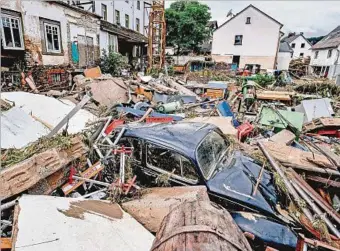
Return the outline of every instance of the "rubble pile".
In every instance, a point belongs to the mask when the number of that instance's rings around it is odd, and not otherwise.
[[[262,86],[257,83],[258,76],[235,76],[224,72],[218,80],[214,74],[196,78],[202,72],[174,77],[163,74],[153,77],[139,73],[133,77],[113,77],[109,74],[102,74],[98,66],[74,76],[71,84],[64,88],[39,89],[39,80],[29,89],[36,94],[25,92],[6,92],[2,94],[1,107],[6,111],[2,113],[1,123],[0,218],[1,248],[14,249],[25,247],[29,250],[46,250],[45,241],[54,249],[59,249],[87,247],[91,250],[109,250],[113,246],[106,240],[113,240],[117,250],[181,250],[188,248],[212,250],[340,250],[339,180],[340,172],[340,118],[336,117],[338,89],[334,83],[309,80],[294,87],[290,85],[277,88]],[[292,66],[299,75],[300,64],[297,60]]]
[[[289,68],[289,72],[295,77],[301,77],[306,75],[307,74],[307,70],[310,63],[310,57],[304,58],[301,57],[301,58],[294,59],[290,61]]]

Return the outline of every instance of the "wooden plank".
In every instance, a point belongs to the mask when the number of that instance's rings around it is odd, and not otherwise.
[[[61,150],[56,148],[50,149],[35,155],[19,163],[0,171],[0,196],[4,199],[25,191],[33,186],[43,179],[49,176],[59,170],[86,153],[87,149],[79,135],[71,139],[71,144],[70,148]]]
[[[282,163],[287,164],[292,167],[297,166],[302,166],[308,168],[308,167],[313,168],[317,167],[330,168],[336,170],[336,168],[324,155],[317,154],[310,152],[306,152],[299,149],[274,142],[267,141],[269,142],[263,142],[264,146],[275,159]]]
[[[0,250],[7,249],[11,249],[12,247],[12,243],[11,238],[0,238]]]
[[[289,145],[293,142],[296,137],[295,134],[288,130],[285,129],[276,134],[271,137],[270,136],[270,141],[271,141],[282,144]]]
[[[224,209],[215,207],[208,201],[186,201],[171,210],[169,214],[164,219],[154,241],[151,251],[164,251],[187,250],[213,251],[217,250],[240,251],[248,251],[252,250],[248,242],[242,232],[234,222],[230,214]]]

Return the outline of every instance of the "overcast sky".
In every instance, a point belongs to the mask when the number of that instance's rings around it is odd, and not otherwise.
[[[219,1],[212,0],[208,1],[199,1],[206,4],[211,8],[212,20],[217,20],[219,25],[223,23],[226,19],[226,15],[231,8],[234,14],[239,12],[244,8],[250,4],[252,4],[284,25],[282,31],[286,33],[290,31],[303,32],[307,37],[325,35],[335,28],[340,24],[340,1],[274,1],[270,0],[264,1]],[[172,1],[166,0],[166,7],[169,7]]]

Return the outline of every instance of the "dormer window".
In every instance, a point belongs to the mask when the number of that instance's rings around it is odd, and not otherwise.
[[[246,22],[246,24],[251,24],[251,17],[247,17]]]

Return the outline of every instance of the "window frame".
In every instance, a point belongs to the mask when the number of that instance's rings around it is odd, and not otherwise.
[[[106,21],[107,21],[107,5],[102,3],[101,5],[101,9],[102,19]],[[106,15],[103,15],[103,12],[105,8],[105,10],[104,14]]]
[[[301,43],[301,48],[305,48],[305,43]]]
[[[294,43],[293,42],[291,46],[294,50],[296,44]]]
[[[332,49],[329,49],[327,53],[327,58],[331,58],[332,56]]]
[[[251,24],[251,17],[246,17],[246,24]]]
[[[117,25],[121,25],[120,18],[120,11],[119,10],[115,10],[115,20]],[[120,22],[117,22],[118,21]]]
[[[113,34],[110,34],[109,32],[108,37],[108,48],[110,53],[112,51],[117,53],[118,51],[118,44],[117,39],[118,41],[117,35]],[[111,48],[112,48],[112,45],[110,45],[110,41],[114,41],[113,47],[113,51]],[[111,40],[110,37],[113,37]]]
[[[140,19],[138,18],[136,18],[136,31],[139,32],[140,32]]]
[[[300,57],[304,57],[304,53],[300,53],[299,56]]]
[[[318,57],[319,51],[316,51],[314,57],[314,59],[317,59]]]
[[[234,45],[242,45],[243,43],[243,35],[235,35],[234,40]],[[241,42],[240,43],[236,43],[236,37],[240,37],[241,39],[240,40]]]
[[[165,147],[156,143],[150,141],[146,141],[145,144],[145,163],[146,167],[151,169],[152,170],[162,174],[169,174],[171,180],[175,182],[178,182],[178,180],[184,182],[189,183],[193,185],[195,185],[199,184],[200,176],[195,167],[194,163],[187,157],[171,149]],[[168,171],[162,169],[162,168],[151,165],[153,164],[148,163],[148,148],[150,144],[151,144],[157,147],[165,149],[179,155],[179,156],[187,159],[192,165],[196,172],[198,179],[196,180],[188,178],[181,176],[183,172],[183,170],[181,158],[180,159],[181,171],[181,175],[175,174]],[[172,177],[174,178],[176,179],[172,179]]]
[[[4,13],[3,14],[3,10],[0,11],[2,12],[1,19],[1,30],[3,45],[3,49],[10,50],[24,50],[23,32],[21,18],[20,16],[16,16]],[[13,19],[18,20],[19,33],[20,37],[20,41],[21,47],[11,47],[6,45],[5,37],[5,33],[2,19],[3,17]],[[10,20],[10,24],[11,26],[10,28],[11,32],[11,36],[13,45],[15,44],[14,41],[13,29],[11,24],[12,24]]]
[[[43,23],[44,31],[44,36],[46,52],[48,53],[55,54],[61,54],[62,52],[61,34],[60,30],[60,25],[53,24],[51,23],[45,22]],[[58,36],[59,50],[52,50],[48,48],[47,32],[46,29],[47,26],[51,26],[51,28],[56,27],[58,31]],[[54,44],[52,40],[52,45],[54,48]],[[53,41],[53,36],[52,39]]]
[[[137,10],[140,10],[140,0],[137,0]]]
[[[129,30],[130,24],[130,18],[128,14],[125,14],[125,28],[128,28]]]

